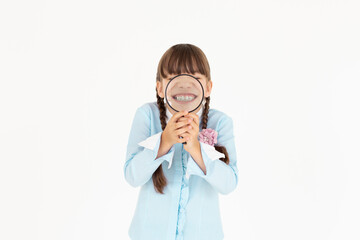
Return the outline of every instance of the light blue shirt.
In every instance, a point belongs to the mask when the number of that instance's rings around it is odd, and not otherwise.
[[[132,124],[127,146],[126,161],[124,165],[124,175],[127,182],[134,187],[141,186],[134,215],[129,228],[128,233],[132,240],[222,240],[224,236],[219,208],[219,201],[218,194],[228,194],[234,190],[238,183],[238,174],[232,118],[217,109],[209,109],[207,128],[211,128],[218,131],[217,144],[226,147],[230,161],[229,165],[218,159],[219,153],[210,145],[200,142],[201,152],[206,168],[206,175],[183,147],[182,143],[177,143],[164,155],[156,159],[159,148],[162,131],[159,115],[159,111],[156,102],[144,103],[137,109]],[[161,164],[167,183],[164,189],[164,194],[156,193],[151,176]],[[172,114],[167,110],[168,121]],[[202,123],[200,116],[200,130]]]

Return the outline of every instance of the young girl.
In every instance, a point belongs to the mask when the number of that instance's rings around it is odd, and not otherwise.
[[[135,212],[128,233],[132,240],[222,240],[224,236],[219,208],[218,194],[228,194],[236,188],[238,181],[238,173],[232,119],[221,111],[209,108],[212,85],[209,64],[205,55],[201,49],[191,44],[176,44],[166,51],[160,60],[157,71],[156,84],[157,102],[146,103],[137,108],[133,121],[128,141],[126,159],[124,166],[124,175],[127,182],[134,187],[141,186]],[[192,74],[203,84],[205,101],[193,112],[174,112],[164,101],[164,90],[170,78],[183,73]]]

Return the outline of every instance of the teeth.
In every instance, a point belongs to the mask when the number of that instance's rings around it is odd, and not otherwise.
[[[191,101],[195,98],[192,96],[183,96],[182,95],[174,97],[177,99],[175,100],[182,101]]]

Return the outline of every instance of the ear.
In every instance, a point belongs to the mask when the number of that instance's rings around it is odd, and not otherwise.
[[[162,98],[164,98],[163,88],[162,85],[162,81],[156,81],[156,87],[158,95]]]
[[[205,97],[206,97],[210,96],[212,88],[213,83],[210,79],[210,81],[208,81],[206,85],[205,94],[204,93]]]

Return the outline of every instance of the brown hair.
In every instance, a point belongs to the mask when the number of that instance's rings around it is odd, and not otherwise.
[[[168,49],[161,58],[158,65],[156,77],[156,81],[160,81],[169,75],[174,74],[189,73],[193,74],[198,73],[202,74],[206,76],[207,81],[211,81],[210,72],[210,67],[207,58],[201,49],[191,44],[176,44]],[[163,194],[163,189],[166,185],[167,181],[163,171],[161,164],[152,175],[153,183],[156,191]],[[167,118],[166,113],[166,108],[164,103],[164,99],[160,97],[156,91],[157,102],[159,110],[162,129],[163,131],[166,126],[166,122]],[[202,115],[202,129],[207,128],[208,114],[209,110],[210,96],[205,98],[206,100]],[[215,145],[215,149],[220,152],[224,153],[225,158],[219,158],[227,164],[229,164],[229,158],[225,146]]]

